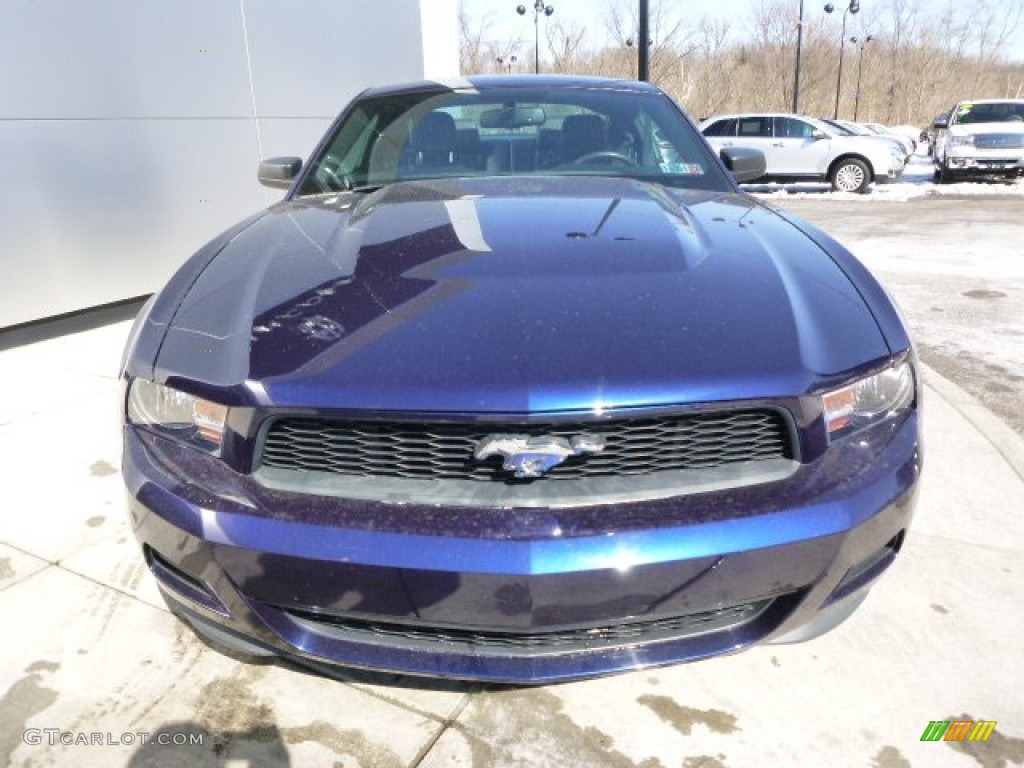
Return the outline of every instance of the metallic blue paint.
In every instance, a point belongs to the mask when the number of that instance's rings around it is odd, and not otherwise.
[[[396,183],[372,195],[282,204],[234,238],[193,284],[165,337],[155,366],[157,375],[228,389],[258,379],[274,404],[402,411],[519,413],[603,409],[804,394],[867,363],[881,364],[891,352],[849,278],[808,238],[800,236],[777,215],[744,196],[660,190],[625,178],[475,179]],[[296,330],[306,318],[326,315],[341,324],[344,336],[335,342],[303,338]],[[476,219],[485,251],[463,248],[449,207],[457,203]],[[567,233],[590,231],[615,202],[619,202],[600,235],[577,238]]]
[[[800,470],[796,476],[784,481],[783,496],[802,491],[799,504],[781,509],[771,494],[752,509],[722,517],[700,515],[700,504],[717,504],[728,493],[704,494],[704,498],[549,510],[545,512],[518,511],[485,529],[467,524],[466,518],[491,516],[478,509],[458,510],[462,537],[444,529],[429,510],[414,505],[368,504],[382,508],[369,518],[349,515],[328,499],[324,515],[303,494],[277,492],[270,507],[259,482],[222,471],[222,479],[204,467],[218,461],[210,457],[196,458],[192,477],[174,455],[189,450],[145,433],[126,435],[126,477],[139,480],[136,496],[146,496],[146,505],[182,529],[210,543],[276,555],[401,568],[517,574],[562,573],[628,567],[722,555],[777,546],[851,531],[897,500],[918,477],[917,416],[909,416],[894,431],[887,425],[875,435],[844,446],[843,456],[825,458]],[[180,497],[181,491],[142,481],[159,473],[161,462],[154,459],[156,449],[171,462],[196,499],[216,499],[217,509]],[[621,513],[626,506],[634,516],[650,508],[660,525],[631,525],[631,518]],[[605,519],[603,525],[578,524],[583,513]],[[765,496],[763,488],[748,494]]]
[[[904,321],[892,300],[881,285],[860,261],[856,258],[836,240],[819,228],[791,214],[780,212],[780,216],[813,239],[837,264],[844,272],[856,288],[875,318],[883,335],[894,352],[911,348],[911,342]]]

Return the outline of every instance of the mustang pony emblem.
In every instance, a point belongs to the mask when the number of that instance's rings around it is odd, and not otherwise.
[[[503,469],[514,472],[516,478],[538,478],[570,456],[601,452],[605,447],[605,437],[601,435],[587,434],[576,435],[571,438],[541,436],[537,437],[509,434],[498,434],[485,437],[477,444],[474,455],[479,462],[492,456],[499,455],[503,457]]]

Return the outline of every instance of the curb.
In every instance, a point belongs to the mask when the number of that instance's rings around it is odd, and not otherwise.
[[[1003,458],[1023,483],[1024,481],[1024,439],[988,409],[978,400],[963,389],[928,366],[919,362],[925,385],[930,388],[966,419],[979,433],[983,435]]]

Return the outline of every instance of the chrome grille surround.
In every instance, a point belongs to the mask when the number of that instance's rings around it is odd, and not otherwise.
[[[975,134],[974,139],[974,144],[977,149],[1009,149],[1024,148],[1024,134],[1020,133],[994,133],[990,134]]]

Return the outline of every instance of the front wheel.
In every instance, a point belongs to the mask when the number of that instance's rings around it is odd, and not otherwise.
[[[830,179],[833,189],[837,191],[862,193],[866,191],[870,183],[870,174],[867,165],[858,159],[851,158],[841,161],[833,168]]]

